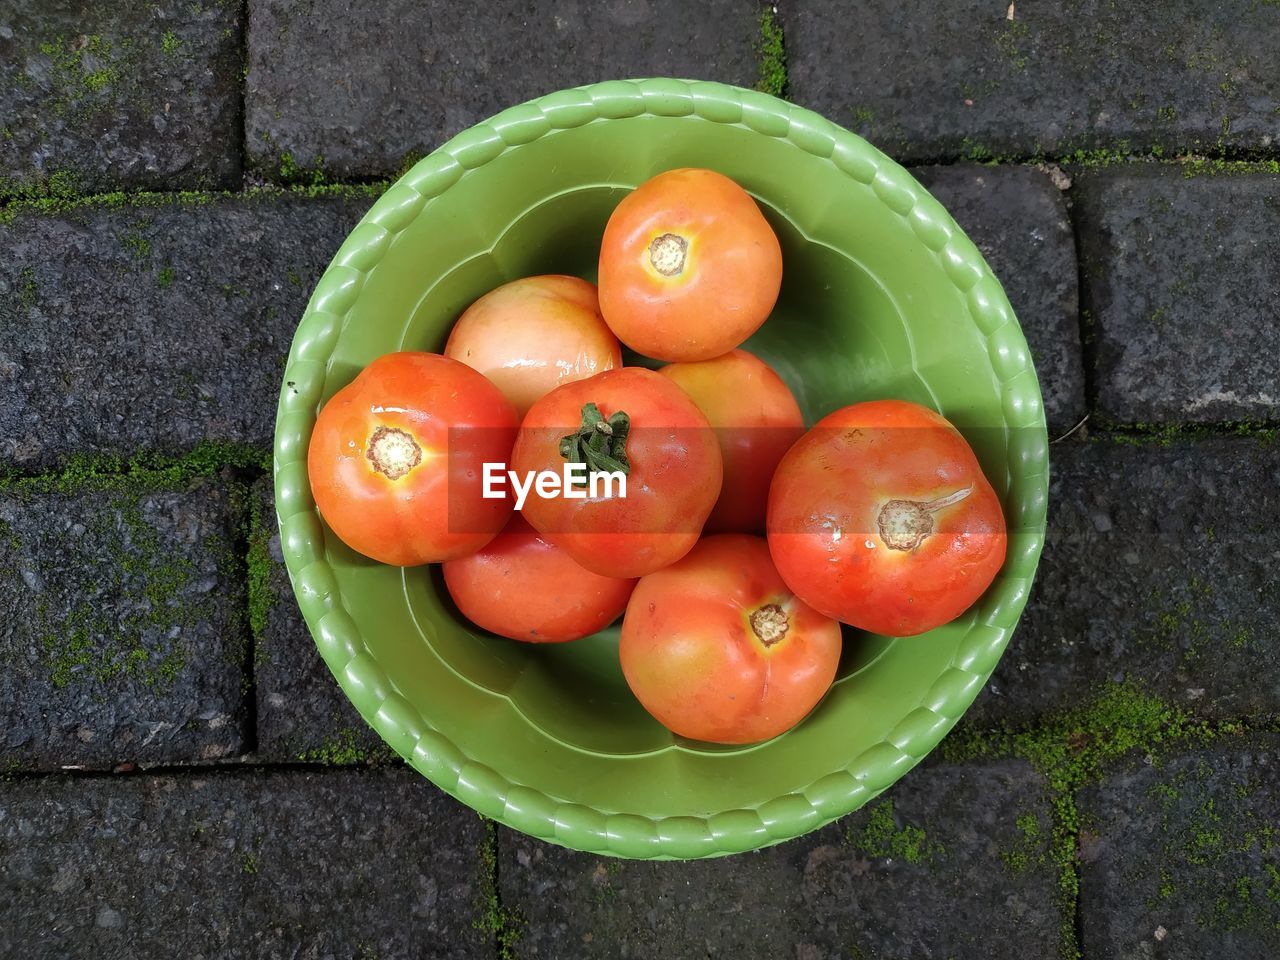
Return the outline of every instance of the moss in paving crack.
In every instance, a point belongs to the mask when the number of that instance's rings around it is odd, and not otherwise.
[[[785,95],[788,82],[783,31],[773,7],[767,7],[761,11],[759,19],[759,36],[756,42],[756,51],[759,58],[759,72],[756,89],[780,98]]]
[[[1101,418],[1094,420],[1095,429],[1102,431],[1091,436],[1091,442],[1111,442],[1133,446],[1150,445],[1169,446],[1178,441],[1227,436],[1247,437],[1263,445],[1272,444],[1280,434],[1280,429],[1268,422],[1255,420],[1226,421],[1213,424],[1167,424],[1140,422],[1124,424]]]
[[[846,838],[848,843],[869,857],[896,859],[915,864],[945,852],[942,845],[927,840],[925,832],[922,828],[909,824],[899,828],[892,800],[885,800],[872,809],[864,826],[859,830],[848,830]]]
[[[1231,724],[1213,726],[1147,693],[1139,686],[1129,682],[1107,685],[1087,703],[1049,718],[1031,730],[1005,727],[965,732],[947,739],[942,745],[943,755],[954,762],[983,757],[1015,757],[1028,761],[1046,777],[1051,793],[1052,824],[1047,855],[1058,871],[1058,902],[1062,915],[1062,955],[1073,960],[1080,956],[1075,930],[1075,906],[1079,891],[1077,843],[1081,825],[1074,794],[1083,786],[1098,781],[1108,765],[1138,750],[1156,756],[1175,744],[1204,743],[1218,736],[1242,732],[1242,726]]]
[[[371,749],[361,746],[357,741],[357,730],[353,727],[344,727],[335,735],[328,738],[317,748],[301,752],[297,756],[298,761],[337,766],[364,764],[378,764],[391,762],[394,758],[390,748],[380,745]]]
[[[269,547],[272,531],[268,524],[261,505],[256,497],[251,501],[246,558],[247,606],[250,629],[255,643],[256,657],[260,659],[266,656],[264,641],[268,618],[273,602],[270,582],[273,565]]]
[[[139,454],[129,459],[108,455],[90,456],[78,455],[69,459],[60,471],[36,475],[24,475],[11,470],[0,473],[0,489],[16,493],[76,493],[92,490],[151,491],[180,487],[199,477],[212,477],[227,468],[265,472],[270,466],[270,453],[245,444],[205,440],[184,456],[173,457],[150,453]]]
[[[0,197],[9,200],[0,209],[0,226],[11,223],[24,215],[43,215],[66,214],[85,209],[114,209],[154,207],[170,205],[189,207],[202,206],[219,200],[249,203],[291,196],[313,199],[340,199],[369,200],[378,198],[390,185],[390,181],[351,184],[318,182],[258,187],[242,191],[118,192],[80,195],[76,190],[54,182],[56,175],[43,184],[20,184],[0,179]]]
[[[481,872],[478,882],[478,917],[472,922],[475,928],[494,937],[499,960],[515,960],[515,947],[521,936],[526,921],[519,913],[501,903],[498,887],[498,861],[497,857],[498,841],[495,823],[487,818],[481,817],[486,834],[480,850]]]

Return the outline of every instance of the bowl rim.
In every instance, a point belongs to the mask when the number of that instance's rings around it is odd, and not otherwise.
[[[284,561],[302,614],[325,662],[358,712],[399,755],[441,789],[499,822],[537,837],[582,851],[646,859],[687,859],[748,850],[794,838],[850,813],[890,786],[934,748],[968,708],[994,669],[1023,610],[1043,546],[1048,490],[1048,441],[1041,395],[1030,352],[1006,295],[979,252],[942,206],[900,166],[860,137],[808,110],[763,93],[716,82],[655,78],[607,81],[555,92],[508,109],[452,138],[394,182],[352,230],[317,283],[296,331],[286,363],[277,413],[273,463],[276,509]],[[743,809],[655,818],[594,808],[519,784],[462,752],[401,695],[363,641],[359,625],[345,612],[336,578],[324,555],[324,535],[306,477],[307,449],[333,348],[366,277],[399,234],[437,197],[469,171],[547,134],[599,120],[643,116],[688,117],[749,128],[764,136],[787,141],[873,191],[935,255],[947,276],[965,298],[971,318],[982,334],[1000,387],[1006,427],[1018,428],[1022,443],[1008,452],[1010,518],[1008,559],[987,595],[995,594],[994,611],[967,631],[950,666],[883,740],[807,787]]]

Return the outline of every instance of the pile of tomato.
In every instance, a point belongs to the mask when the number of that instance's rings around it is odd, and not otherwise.
[[[831,687],[841,652],[841,623],[892,637],[919,634],[957,618],[985,591],[1004,561],[1007,539],[1000,503],[965,439],[942,415],[913,403],[888,399],[845,406],[806,428],[798,403],[774,369],[739,346],[766,321],[778,298],[783,268],[780,243],[753,199],[732,180],[709,170],[679,168],[656,176],[623,199],[607,223],[601,246],[597,286],[570,276],[536,276],[507,283],[477,300],[457,320],[443,354],[404,351],[377,358],[320,410],[307,461],[315,501],[328,526],[351,548],[378,561],[403,566],[442,562],[446,586],[460,613],[483,630],[526,643],[573,642],[621,619],[620,666],[635,696],[658,721],[680,736],[723,743],[751,743],[775,736],[801,721]],[[622,345],[665,366],[624,366]]]

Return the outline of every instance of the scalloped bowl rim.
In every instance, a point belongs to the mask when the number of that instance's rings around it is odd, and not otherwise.
[[[296,598],[324,660],[359,713],[398,754],[439,787],[485,815],[531,835],[580,850],[638,858],[685,859],[749,850],[799,836],[853,811],[891,785],[932,750],[966,710],[994,669],[1024,608],[1043,544],[1048,478],[1047,436],[1039,386],[1027,346],[1004,292],[980,254],[943,207],[894,162],[864,140],[815,113],[762,93],[713,82],[658,79],[608,81],[559,91],[508,109],[454,137],[422,160],[387,189],[347,237],[314,290],[294,337],[285,370],[277,415],[273,469],[282,550]],[[935,253],[941,268],[966,299],[971,317],[982,333],[1001,387],[1006,427],[1030,428],[1036,441],[1008,454],[1009,482],[1017,481],[1017,518],[1010,518],[1010,556],[988,593],[996,596],[995,612],[968,630],[954,659],[921,700],[883,740],[805,788],[744,809],[657,818],[599,810],[511,782],[477,758],[465,756],[399,693],[365,644],[358,626],[343,608],[340,592],[323,550],[323,533],[305,478],[306,442],[317,411],[329,356],[366,275],[431,198],[449,189],[467,171],[547,134],[602,119],[620,119],[648,114],[742,125],[828,161],[851,180],[867,185]]]

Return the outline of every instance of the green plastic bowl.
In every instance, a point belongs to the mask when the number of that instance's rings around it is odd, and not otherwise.
[[[1047,494],[1047,439],[1039,386],[1023,335],[998,281],[951,217],[907,172],[860,138],[813,113],[760,93],[709,82],[655,79],[609,82],[558,92],[516,107],[460,134],[417,164],[382,196],[347,238],[315,289],[292,344],[279,405],[275,444],[275,488],[284,555],[300,607],[325,661],[356,708],[393,749],[438,786],[483,814],[520,831],[577,849],[636,858],[694,858],[745,851],[804,834],[859,807],[901,777],[942,739],[987,681],[1023,609],[1042,546]],[[681,740],[650,719],[627,689],[616,658],[617,627],[567,645],[532,646],[485,635],[457,615],[435,568],[394,569],[355,555],[324,527],[310,495],[306,448],[320,406],[380,353],[404,349],[440,350],[456,317],[471,301],[505,281],[536,273],[571,273],[594,279],[599,240],[609,214],[627,191],[662,170],[684,166],[710,167],[733,178],[757,198],[782,242],[785,280],[774,315],[746,346],[773,365],[793,389],[809,422],[850,402],[895,396],[935,407],[965,431],[1004,504],[1011,535],[1008,562],[988,592],[962,619],[919,638],[892,640],[849,631],[836,685],[803,724],[774,740],[742,749]]]

